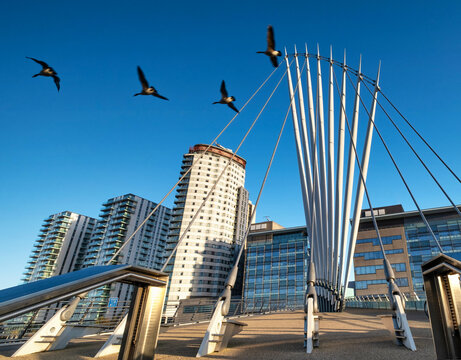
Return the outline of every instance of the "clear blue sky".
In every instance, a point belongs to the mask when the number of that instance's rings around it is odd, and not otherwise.
[[[2,123],[0,161],[0,240],[3,248],[0,254],[0,289],[18,283],[43,219],[53,213],[68,210],[97,217],[102,203],[108,198],[130,192],[157,202],[177,179],[181,158],[191,144],[209,142],[234,114],[226,106],[210,104],[219,99],[219,83],[225,78],[229,92],[237,98],[236,106],[240,107],[272,69],[268,59],[254,51],[265,50],[266,25],[273,24],[278,48],[308,45],[312,51],[319,42],[322,54],[327,54],[331,43],[336,58],[342,58],[343,49],[347,48],[349,63],[356,67],[359,55],[363,54],[363,72],[374,76],[378,61],[382,59],[382,88],[429,139],[457,172],[461,174],[461,160],[459,156],[461,61],[459,17],[461,6],[460,2],[340,1],[257,2],[177,1],[172,2],[144,1],[10,1],[0,3],[0,118]],[[266,215],[285,226],[301,225],[303,219],[291,124],[285,134],[256,219],[263,220]],[[247,186],[254,201],[277,132],[288,104],[285,81],[240,154],[248,160]],[[408,211],[414,207],[375,137],[368,185],[376,207],[401,202]],[[392,130],[381,112],[377,118],[423,208],[448,204]],[[252,120],[275,83],[271,84],[219,142],[234,150],[244,130]],[[132,97],[140,88],[136,73],[136,65],[142,66],[147,78],[170,102],[150,97]],[[45,60],[57,70],[62,80],[61,93],[57,92],[51,79],[30,77],[41,68],[24,56]],[[459,186],[427,153],[422,151],[456,202],[461,202]],[[171,197],[165,205],[173,205]]]

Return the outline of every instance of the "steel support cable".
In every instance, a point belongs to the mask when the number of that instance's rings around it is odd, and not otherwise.
[[[288,56],[304,56],[309,58],[313,58],[317,59],[320,58],[320,60],[330,63],[331,62],[335,65],[343,69],[345,68],[353,73],[357,76],[359,75],[359,71],[350,67],[339,61],[335,60],[330,60],[330,58],[329,57],[319,56],[313,53],[299,53],[295,54],[288,54]],[[362,81],[366,81],[373,85],[376,83],[374,79],[366,75],[361,73],[360,75],[362,76]]]
[[[315,197],[319,195],[316,192],[316,187],[318,175],[317,148],[317,121],[314,122],[314,127],[311,132],[311,135],[315,134],[314,140],[310,145],[312,160],[313,171],[312,178],[312,190],[308,201],[311,205],[310,221],[311,225],[311,230],[310,239],[311,247],[310,252],[311,250],[310,262],[313,262],[314,246],[314,241],[318,247],[319,246],[318,242],[319,232],[323,228],[320,226],[316,226],[317,219],[316,212],[316,204]],[[307,53],[298,53],[294,56],[304,56],[306,65],[308,62],[310,57],[314,57],[317,58],[317,55],[314,56]],[[308,91],[308,97],[310,98],[311,94],[309,91],[311,84],[309,80],[310,78],[310,66],[307,71]],[[313,112],[314,110],[314,119],[317,119],[317,115],[316,113],[318,106],[315,106]],[[318,258],[320,263],[320,257],[321,252],[316,249]],[[305,151],[308,152],[307,144],[304,143]],[[305,171],[309,171],[306,166]],[[310,103],[308,106],[311,107]]]
[[[450,167],[438,154],[425,139],[414,127],[409,121],[397,108],[384,93],[380,90],[381,95],[385,98],[394,109],[410,127],[418,136],[433,153],[443,164],[452,174],[461,184],[461,180]]]
[[[318,163],[319,159],[317,149],[317,141],[319,121],[319,105],[318,96],[316,96],[316,105],[314,111],[315,124],[314,131],[315,136],[314,137],[313,147],[314,151],[313,168],[313,184],[312,189],[313,189],[310,200],[313,206],[311,217],[311,221],[313,228],[315,225],[314,221],[317,221],[316,211],[321,211],[320,196],[319,199],[319,209],[317,210],[315,204],[315,196],[321,195],[316,193],[317,185],[317,179],[319,178],[318,169],[319,165]],[[318,232],[323,231],[322,224],[319,223],[319,229],[315,228],[315,238],[315,243],[319,249],[315,249],[319,254],[317,256],[320,261],[321,257],[323,261],[323,253],[319,238],[320,233]],[[311,241],[312,245],[311,252],[311,263],[313,258],[314,241]],[[317,264],[316,274],[323,275],[319,268],[320,264]],[[313,57],[317,60],[317,55],[308,56],[304,54],[308,62],[308,57]],[[319,90],[318,81],[317,80],[316,89],[317,94]],[[311,230],[313,237],[314,235],[314,231]],[[317,186],[320,187],[320,184]]]
[[[318,136],[319,141],[318,145],[319,151],[319,155],[318,162],[321,181],[319,183],[319,188],[321,197],[322,229],[322,236],[321,240],[323,261],[327,264],[324,269],[323,280],[329,284],[329,271],[330,267],[329,250],[327,216],[328,210],[328,198],[326,182],[327,173],[326,168],[325,141],[325,122],[323,104],[323,89],[321,73],[321,68],[319,50],[317,49],[317,63],[316,102],[317,109],[316,120],[316,136]]]
[[[291,107],[299,87],[299,81],[297,81],[297,84],[292,96],[281,128],[276,142],[268,165],[256,201],[252,213],[249,215],[251,220],[256,212],[256,211],[266,182],[279,144]],[[247,226],[247,229],[245,233],[244,240],[239,250],[239,253],[236,259],[234,266],[238,266],[244,248],[247,241],[247,238],[250,230],[250,226]],[[301,70],[301,76],[303,72],[306,64],[307,59],[306,59]]]
[[[461,216],[461,212],[436,178],[430,170],[426,164],[419,155],[409,141],[402,132],[401,130],[381,104],[377,101],[378,104],[382,110],[396,129],[405,141],[410,148],[432,178],[446,197],[452,205],[457,213]],[[369,89],[367,85],[365,85],[368,91],[372,94],[371,90]]]
[[[378,226],[374,213],[374,209],[371,203],[370,197],[368,191],[367,185],[363,175],[362,168],[358,155],[357,151],[356,146],[352,138],[352,133],[349,121],[343,104],[341,98],[340,102],[341,104],[341,108],[345,114],[345,118],[349,134],[351,138],[351,142],[360,175],[360,181],[363,183],[364,189],[371,212],[372,219],[375,230],[376,231],[380,246],[384,259],[387,259],[386,256],[382,240],[380,234]],[[339,88],[339,87],[335,72],[334,75],[337,90],[339,95],[341,94]],[[344,287],[347,288],[348,279],[346,278]],[[346,270],[347,277],[348,277],[349,272]],[[352,254],[348,254],[349,258]],[[370,114],[368,119],[371,119]],[[355,88],[354,86],[355,91],[357,91]]]
[[[255,91],[242,107],[239,113],[235,114],[232,118],[221,131],[208,146],[202,154],[193,163],[185,173],[180,178],[167,193],[148,215],[128,238],[106,264],[109,265],[115,259],[147,221],[151,218],[161,205],[181,182],[190,172],[193,168],[205,155],[210,148],[220,137],[227,129],[231,125],[235,119],[240,113],[249,103],[260,90],[267,82],[278,69],[278,67],[273,70],[263,82]]]
[[[231,158],[222,171],[212,187],[198,209],[186,228],[181,235],[178,240],[167,259],[164,263],[160,271],[164,271],[183,239],[186,235],[189,230],[205,204],[214,191],[222,176],[226,171],[229,166],[232,162],[237,153],[251,131],[264,110],[286,74],[287,69],[282,76],[274,89],[253,122],[242,139],[240,143]]]
[[[432,237],[436,243],[441,253],[444,253],[442,248],[438,240],[432,230],[427,220],[417,202],[406,181],[395,160],[379,130],[376,125],[374,121],[372,121],[374,127],[385,148],[395,167],[414,203],[417,208],[420,215],[422,219],[429,231]],[[365,110],[370,117],[370,115],[362,99],[359,94],[360,101]],[[355,88],[351,78],[348,73],[348,77],[353,87]]]

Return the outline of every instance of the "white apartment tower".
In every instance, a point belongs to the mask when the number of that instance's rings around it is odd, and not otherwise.
[[[51,215],[45,219],[29,259],[23,279],[26,283],[78,270],[82,267],[87,246],[96,223],[96,219],[68,211],[64,211],[56,214]]]
[[[96,265],[106,265],[129,237],[140,225],[158,204],[133,194],[127,194],[112,198],[103,204],[98,222],[92,236],[85,258],[85,267]],[[168,207],[160,206],[155,213],[147,221],[120,253],[113,263],[136,265],[158,270],[162,267],[171,211]],[[111,287],[108,286],[92,291],[89,296],[92,300],[94,305],[98,305],[102,309],[107,305],[109,298],[117,298],[119,304],[128,303],[131,298],[131,286],[115,282]],[[106,310],[100,310],[101,315]]]
[[[205,198],[226,166],[230,164],[189,230],[180,244],[175,255],[170,262],[166,270],[171,276],[169,285],[168,300],[168,305],[177,305],[181,299],[193,297],[215,297],[219,295],[233,263],[235,250],[242,242],[248,220],[248,191],[244,189],[246,160],[233,154],[231,150],[218,146],[211,146],[204,155],[208,145],[199,144],[190,148],[189,153],[184,155],[181,170],[181,176],[195,163],[193,169],[181,182],[178,187],[171,219],[166,251],[167,256],[177,243]]]

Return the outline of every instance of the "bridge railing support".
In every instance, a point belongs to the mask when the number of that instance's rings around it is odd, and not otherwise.
[[[422,269],[433,338],[436,352],[438,359],[457,359],[461,358],[461,333],[460,329],[461,321],[461,286],[460,282],[461,270],[461,262],[442,254],[422,264]]]

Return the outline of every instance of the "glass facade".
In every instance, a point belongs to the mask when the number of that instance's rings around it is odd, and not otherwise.
[[[398,235],[393,235],[395,236],[382,236],[381,238],[383,245],[387,245],[392,244],[393,241],[396,240],[400,240],[402,236]],[[360,244],[371,243],[374,245],[372,246],[379,246],[379,240],[376,236],[375,238],[371,238],[357,239],[356,244]]]
[[[356,290],[368,289],[368,285],[384,284],[387,284],[387,281],[384,279],[371,279],[369,280],[355,281],[355,286]],[[408,286],[409,285],[407,276],[403,278],[396,278],[396,284],[400,287]]]
[[[425,298],[425,294],[423,286],[423,279],[421,269],[422,264],[440,253],[437,245],[434,241],[425,224],[419,218],[414,217],[405,219],[404,224],[405,231],[414,290],[420,298]],[[445,254],[456,259],[461,261],[461,219],[457,216],[446,216],[440,215],[436,216],[428,217],[428,221],[435,235],[439,240]]]
[[[294,228],[290,229],[273,230],[269,232],[250,234],[247,241],[244,282],[244,297],[248,310],[256,307],[275,308],[292,304],[302,304],[306,288],[307,272],[307,266],[309,258],[308,239],[305,228]]]
[[[402,278],[405,272],[407,274],[410,296],[415,294],[421,299],[425,299],[425,295],[421,265],[425,262],[440,254],[439,247],[417,211],[411,211],[405,212],[401,204],[382,208],[384,214],[377,214],[376,218],[386,250],[387,254],[391,255],[389,259],[393,265],[397,278]],[[378,243],[374,236],[374,230],[372,219],[367,215],[366,210],[362,213],[357,244],[354,256],[355,270],[358,280],[372,280],[375,273],[375,279],[383,279],[383,272],[381,264],[377,260],[382,258],[381,252],[372,247],[377,247]],[[450,206],[423,210],[426,219],[446,255],[461,261],[461,216]],[[364,295],[365,291],[371,283],[358,283],[359,295]],[[383,290],[378,286],[370,286],[370,291]],[[398,281],[399,286],[406,286],[407,282]],[[406,266],[397,264],[406,262]],[[364,262],[370,259],[370,263]]]
[[[382,270],[384,269],[384,265],[382,263],[381,265],[377,265],[359,266],[355,267],[355,274],[357,275],[376,274],[377,269],[378,270]],[[393,263],[395,264],[391,264],[391,265],[395,272],[402,272],[406,271],[406,264],[404,263]]]
[[[364,257],[365,260],[367,260],[383,259],[382,251],[372,251],[370,252],[365,252],[355,253],[354,256],[355,258],[360,257]],[[390,250],[385,250],[387,256],[388,255],[403,253],[403,249],[388,249]]]

